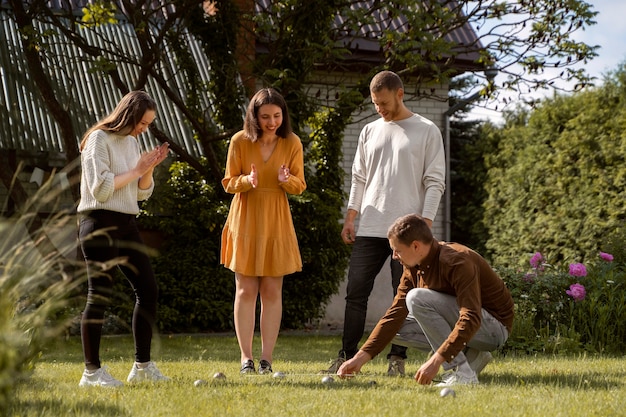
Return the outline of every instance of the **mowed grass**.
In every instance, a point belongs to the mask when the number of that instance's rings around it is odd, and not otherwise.
[[[364,367],[361,374],[350,380],[336,380],[331,384],[323,384],[318,372],[328,366],[340,346],[340,336],[282,333],[276,347],[273,368],[286,374],[282,380],[269,375],[243,376],[239,374],[239,351],[235,335],[161,336],[154,341],[153,358],[164,373],[172,378],[172,382],[121,387],[117,389],[79,388],[78,384],[83,368],[80,338],[61,339],[46,349],[32,376],[18,385],[9,415],[20,416],[172,416],[180,417],[225,416],[618,416],[626,415],[626,359],[605,357],[499,356],[480,374],[481,385],[455,387],[456,397],[439,397],[440,389],[433,386],[419,386],[411,377],[427,356],[410,349],[406,378],[386,377],[386,351]],[[104,337],[101,357],[114,377],[124,381],[132,364],[132,337]],[[215,372],[224,372],[226,380],[213,380]],[[193,382],[200,378],[208,382],[197,388]],[[255,352],[259,351],[260,339],[255,340]]]

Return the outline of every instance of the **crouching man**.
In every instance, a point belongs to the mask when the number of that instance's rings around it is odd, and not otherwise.
[[[435,241],[427,223],[418,215],[407,215],[396,220],[388,230],[388,239],[393,252],[393,257],[403,263],[404,271],[396,295],[391,306],[377,324],[370,336],[354,357],[341,365],[336,374],[340,377],[347,377],[358,373],[363,365],[375,357],[391,342],[429,352],[434,352],[418,370],[414,378],[419,384],[430,384],[439,372],[440,366],[446,371],[439,386],[478,383],[477,375],[492,359],[491,351],[498,349],[505,343],[512,328],[514,315],[514,304],[510,293],[501,278],[479,254],[460,244]]]

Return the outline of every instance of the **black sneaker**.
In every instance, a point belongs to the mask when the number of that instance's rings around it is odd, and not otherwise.
[[[273,372],[272,369],[271,364],[269,361],[265,360],[261,360],[259,364],[259,368],[258,373],[261,374],[270,374]]]
[[[341,365],[346,361],[345,357],[344,356],[340,356],[333,360],[329,368],[325,370],[320,371],[320,374],[336,374]]]
[[[247,361],[243,363],[240,372],[242,374],[255,373],[255,368],[253,360],[247,360]]]
[[[393,355],[389,358],[389,362],[387,374],[389,376],[405,376],[405,359],[397,355]]]

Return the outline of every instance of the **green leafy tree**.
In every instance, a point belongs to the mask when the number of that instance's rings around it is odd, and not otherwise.
[[[496,264],[512,266],[517,263],[522,255],[539,251],[545,255],[549,262],[581,261],[596,256],[610,241],[610,237],[622,227],[626,214],[625,198],[626,187],[625,142],[622,122],[626,116],[625,69],[622,64],[614,73],[608,74],[602,86],[584,91],[571,96],[560,95],[547,100],[531,112],[522,111],[508,116],[506,126],[494,133],[498,146],[497,150],[489,156],[487,189],[489,196],[485,203],[485,219],[489,232],[487,246]]]
[[[560,2],[536,0],[513,4],[492,1],[454,2],[374,1],[366,7],[351,0],[219,1],[175,0],[156,3],[145,0],[135,2],[98,0],[85,5],[81,15],[68,8],[53,11],[46,0],[25,2],[8,1],[21,32],[24,50],[28,50],[28,68],[42,94],[51,99],[45,102],[63,129],[68,155],[76,151],[76,134],[86,127],[74,126],[60,102],[72,102],[71,91],[66,91],[48,68],[56,69],[55,53],[48,44],[71,45],[83,51],[84,64],[107,80],[121,93],[157,84],[181,113],[181,122],[192,128],[206,159],[195,158],[155,125],[150,131],[161,141],[167,142],[187,168],[173,168],[186,174],[171,178],[171,195],[184,200],[193,191],[199,199],[188,204],[216,214],[230,201],[220,188],[228,139],[240,123],[249,81],[278,88],[287,99],[295,130],[305,142],[308,192],[290,200],[306,266],[299,280],[287,281],[285,299],[289,300],[290,282],[305,283],[315,289],[304,313],[293,315],[301,321],[315,319],[343,276],[347,254],[345,246],[336,238],[343,207],[341,153],[344,129],[361,110],[368,95],[367,85],[373,73],[390,68],[411,80],[410,98],[437,98],[433,83],[444,84],[460,72],[459,62],[470,63],[480,77],[483,69],[495,63],[508,77],[504,88],[520,90],[523,83],[539,89],[549,85],[534,78],[547,67],[564,69],[559,77],[585,84],[590,81],[583,70],[571,69],[595,56],[594,48],[572,38],[572,34],[594,23],[591,6],[581,1]],[[170,204],[170,213],[146,210],[146,222],[159,229],[173,242],[166,250],[179,254],[196,251],[195,241],[174,239],[176,217],[188,219],[199,231],[206,227],[205,216],[181,215]],[[83,31],[97,32],[102,25],[118,24],[122,20],[130,25],[139,45],[136,54],[120,54],[114,42],[90,43]],[[160,267],[156,273],[202,281],[197,271],[208,269],[220,274],[218,265],[207,266],[198,255],[190,263],[171,265],[168,273]],[[188,46],[188,32],[201,41],[210,61],[211,82],[203,83]],[[482,36],[460,42],[457,29],[464,27],[493,27]],[[161,59],[171,53],[177,58],[178,68],[165,65]],[[132,77],[118,69],[121,61],[135,69]],[[191,191],[180,179],[198,182]],[[34,23],[43,23],[54,30],[41,31]],[[201,191],[205,185],[211,190],[209,199]],[[186,172],[189,166],[198,172],[198,177]],[[185,75],[177,82],[171,71]],[[497,91],[497,86],[491,83],[486,93]],[[174,279],[164,291],[173,291]],[[165,250],[162,261],[172,258]],[[526,31],[511,30],[526,25]],[[161,303],[166,305],[170,298],[164,297]],[[249,42],[256,42],[250,53]],[[207,96],[212,105],[204,106]],[[375,47],[364,50],[366,43]]]

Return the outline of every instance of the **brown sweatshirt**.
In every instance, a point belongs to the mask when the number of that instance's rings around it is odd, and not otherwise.
[[[433,241],[428,255],[420,265],[410,268],[405,267],[396,295],[391,306],[379,321],[372,333],[361,349],[374,357],[378,354],[390,343],[402,326],[408,313],[406,305],[406,295],[412,288],[426,288],[455,296],[460,309],[459,319],[446,340],[436,351],[449,362],[464,349],[481,325],[481,307],[487,311],[504,325],[510,334],[512,329],[514,314],[514,304],[510,293],[505,284],[499,276],[479,254],[460,244]]]

